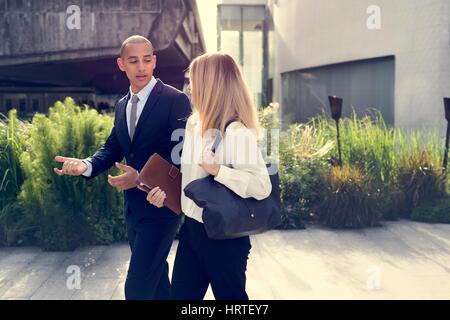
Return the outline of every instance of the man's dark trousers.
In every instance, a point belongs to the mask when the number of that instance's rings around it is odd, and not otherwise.
[[[164,300],[168,299],[170,292],[170,287],[167,258],[178,226],[179,218],[172,219],[156,220],[149,218],[141,218],[136,224],[131,218],[127,218],[127,229],[129,242],[132,253],[125,285],[125,296],[127,300],[136,300],[147,299]]]

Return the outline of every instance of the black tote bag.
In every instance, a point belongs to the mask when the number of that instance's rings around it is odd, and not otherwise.
[[[202,217],[206,232],[209,238],[218,240],[238,238],[244,236],[258,234],[277,227],[281,222],[280,197],[278,169],[277,172],[269,175],[272,185],[272,190],[270,196],[262,200],[257,200],[253,198],[242,198],[230,189],[215,180],[212,175],[190,182],[184,189],[185,195],[196,203],[196,205],[203,209],[203,213]],[[220,135],[217,135],[211,151],[215,152],[221,141]],[[227,124],[225,130],[234,120]]]

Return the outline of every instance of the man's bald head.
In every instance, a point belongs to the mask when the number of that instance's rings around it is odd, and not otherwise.
[[[133,44],[147,43],[150,45],[152,54],[153,54],[154,50],[152,43],[146,38],[142,36],[138,35],[133,35],[126,39],[122,44],[120,51],[120,57],[124,57],[125,50],[128,44]]]

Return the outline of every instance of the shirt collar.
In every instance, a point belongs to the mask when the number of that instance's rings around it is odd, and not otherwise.
[[[152,91],[155,86],[157,82],[157,80],[152,75],[152,78],[149,83],[136,94],[138,97],[140,102],[141,101],[146,101],[148,97]],[[134,94],[131,89],[131,86],[129,90],[130,94],[130,96],[131,98]]]

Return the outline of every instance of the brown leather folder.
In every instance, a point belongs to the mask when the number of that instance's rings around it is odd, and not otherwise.
[[[155,153],[149,159],[139,174],[137,180],[137,185],[139,189],[148,193],[151,190],[155,187],[158,187],[166,193],[166,198],[163,204],[174,212],[174,213],[179,214],[182,212],[181,207],[181,173],[179,169],[160,156],[159,154]]]

